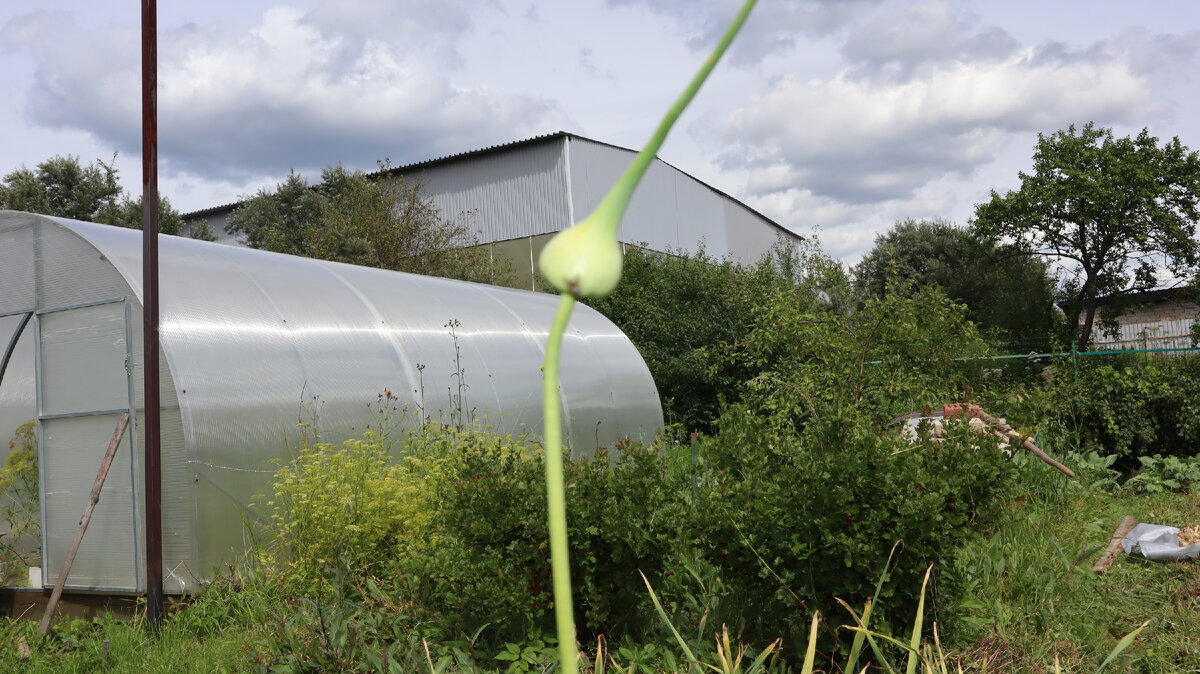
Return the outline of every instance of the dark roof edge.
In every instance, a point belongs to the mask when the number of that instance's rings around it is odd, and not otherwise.
[[[1182,284],[1170,287],[1160,288],[1121,295],[1109,295],[1096,299],[1100,306],[1111,303],[1115,300],[1126,305],[1143,304],[1176,301],[1197,301],[1196,292],[1192,285]]]
[[[464,152],[452,154],[367,173],[367,177],[375,178],[399,174],[463,159],[497,153],[527,146],[570,138],[636,154],[636,150],[594,139],[570,132],[559,131]],[[781,233],[803,240],[803,236],[787,228],[731,195],[697,178],[693,175],[656,156],[657,160],[702,185],[711,191],[741,206],[770,225]],[[243,200],[182,214],[181,219],[188,220],[241,206]]]

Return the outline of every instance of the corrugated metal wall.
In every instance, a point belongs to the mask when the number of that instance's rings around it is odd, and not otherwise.
[[[632,199],[619,233],[621,241],[661,251],[682,249],[693,252],[702,240],[708,252],[719,257],[729,252],[723,199],[697,181],[660,161],[654,161]],[[577,218],[583,218],[594,209],[635,156],[633,152],[578,138],[570,138],[571,191]]]
[[[660,251],[677,250],[695,252],[702,243],[707,253],[718,258],[727,256],[745,263],[757,262],[776,242],[781,232],[778,227],[737,200],[717,192],[702,182],[657,159],[648,170],[632,199],[619,233],[622,242]],[[576,137],[567,137],[571,191],[576,219],[584,217],[592,211],[636,156],[635,152]]]
[[[1123,323],[1120,327],[1120,334],[1115,338],[1110,337],[1100,330],[1096,330],[1096,345],[1101,348],[1118,349],[1145,349],[1186,348],[1191,346],[1191,329],[1196,319],[1176,319],[1155,321]]]
[[[473,213],[468,222],[471,228],[479,230],[481,242],[502,241],[560,230],[571,223],[567,189],[567,167],[562,150],[562,140],[516,147],[507,151],[467,157],[404,173],[406,178],[421,180],[444,217],[452,218],[461,213]]]

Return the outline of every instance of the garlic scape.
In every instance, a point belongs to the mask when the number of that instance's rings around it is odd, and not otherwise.
[[[621,277],[622,255],[617,236],[619,225],[635,189],[661,147],[674,123],[693,98],[748,16],[757,0],[747,0],[715,49],[677,101],[673,104],[649,141],[594,211],[582,221],[561,231],[550,240],[538,258],[541,274],[563,294],[547,339],[546,360],[543,370],[543,443],[546,474],[549,536],[554,609],[561,673],[576,674],[578,652],[576,644],[571,587],[566,515],[559,380],[559,363],[563,337],[576,299],[587,297],[604,297],[615,289]]]

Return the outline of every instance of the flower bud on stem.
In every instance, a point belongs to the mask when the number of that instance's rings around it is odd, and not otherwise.
[[[577,674],[577,656],[571,589],[564,484],[561,416],[558,375],[562,338],[577,298],[606,296],[616,288],[621,274],[622,259],[617,230],[635,189],[661,147],[674,123],[686,108],[739,31],[757,0],[747,0],[712,53],[681,95],[671,107],[649,141],[591,215],[579,223],[560,232],[545,246],[538,260],[542,275],[563,294],[547,341],[543,393],[543,435],[554,606],[561,670],[566,674]]]

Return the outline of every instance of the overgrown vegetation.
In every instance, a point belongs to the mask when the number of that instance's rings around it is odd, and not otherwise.
[[[119,183],[119,172],[115,166],[116,154],[108,164],[99,159],[85,166],[75,155],[56,156],[41,162],[33,169],[23,166],[5,174],[0,184],[0,209],[18,210],[136,229],[142,228],[142,195],[135,199],[124,193]],[[187,226],[166,197],[159,195],[159,232],[170,235],[184,235],[210,241],[216,238],[205,220]]]
[[[906,665],[909,642],[928,649],[919,662],[978,671],[1095,671],[1099,666],[1165,672],[1196,666],[1200,577],[1194,564],[1159,565],[1123,558],[1109,575],[1097,578],[1089,568],[1123,514],[1172,526],[1194,523],[1200,479],[1196,446],[1200,368],[1195,359],[1116,357],[1103,360],[991,363],[953,359],[989,353],[966,309],[934,288],[897,285],[882,298],[854,301],[844,275],[812,251],[791,256],[777,250],[774,258],[748,269],[704,258],[633,253],[628,272],[645,281],[645,297],[633,285],[596,305],[622,321],[674,396],[678,424],[648,447],[625,442],[589,457],[564,457],[575,612],[584,671],[683,671],[707,662],[726,672],[740,651],[743,670],[802,670],[815,615],[817,667],[829,671]],[[41,642],[26,623],[4,622],[0,662],[21,662],[19,671],[545,671],[556,661],[541,447],[529,438],[494,434],[464,416],[401,434],[387,418],[378,431],[333,446],[314,439],[297,448],[259,504],[274,516],[255,556],[236,564],[169,620],[159,641],[144,637],[140,623],[63,621]],[[901,413],[937,407],[969,393],[1080,473],[1073,481],[1023,453],[1008,459],[992,438],[951,423],[944,438],[903,439],[887,422]],[[736,331],[690,316],[676,332],[675,319],[710,304],[736,314]],[[28,458],[36,455],[30,427],[12,443],[12,474],[31,475]],[[18,636],[31,646],[30,661],[19,661]],[[857,619],[865,619],[872,638],[857,639]],[[679,431],[703,429],[692,447]]]
[[[29,421],[18,427],[10,441],[4,464],[0,469],[0,522],[7,528],[0,536],[0,584],[6,585],[23,583],[31,553],[39,548],[40,541],[35,543],[40,537],[40,518],[38,493],[38,451],[35,422]]]
[[[477,232],[470,227],[471,213],[443,214],[426,194],[420,182],[394,177],[370,176],[339,164],[323,169],[320,184],[312,185],[294,171],[273,189],[264,188],[241,203],[229,216],[228,231],[242,235],[246,244],[254,248],[333,261],[499,285],[511,285],[515,281],[509,261],[493,258],[487,246],[480,246]],[[380,166],[382,172],[390,167],[385,160]]]
[[[668,421],[688,431],[711,431],[723,401],[735,401],[740,386],[753,375],[742,363],[724,356],[723,349],[738,344],[762,318],[755,312],[774,303],[801,311],[845,310],[852,302],[848,277],[842,267],[822,252],[815,238],[798,247],[782,240],[759,263],[744,266],[727,259],[719,261],[701,250],[693,254],[658,254],[634,248],[624,255],[623,281],[609,296],[585,300],[619,326],[639,349],[657,385]]]

